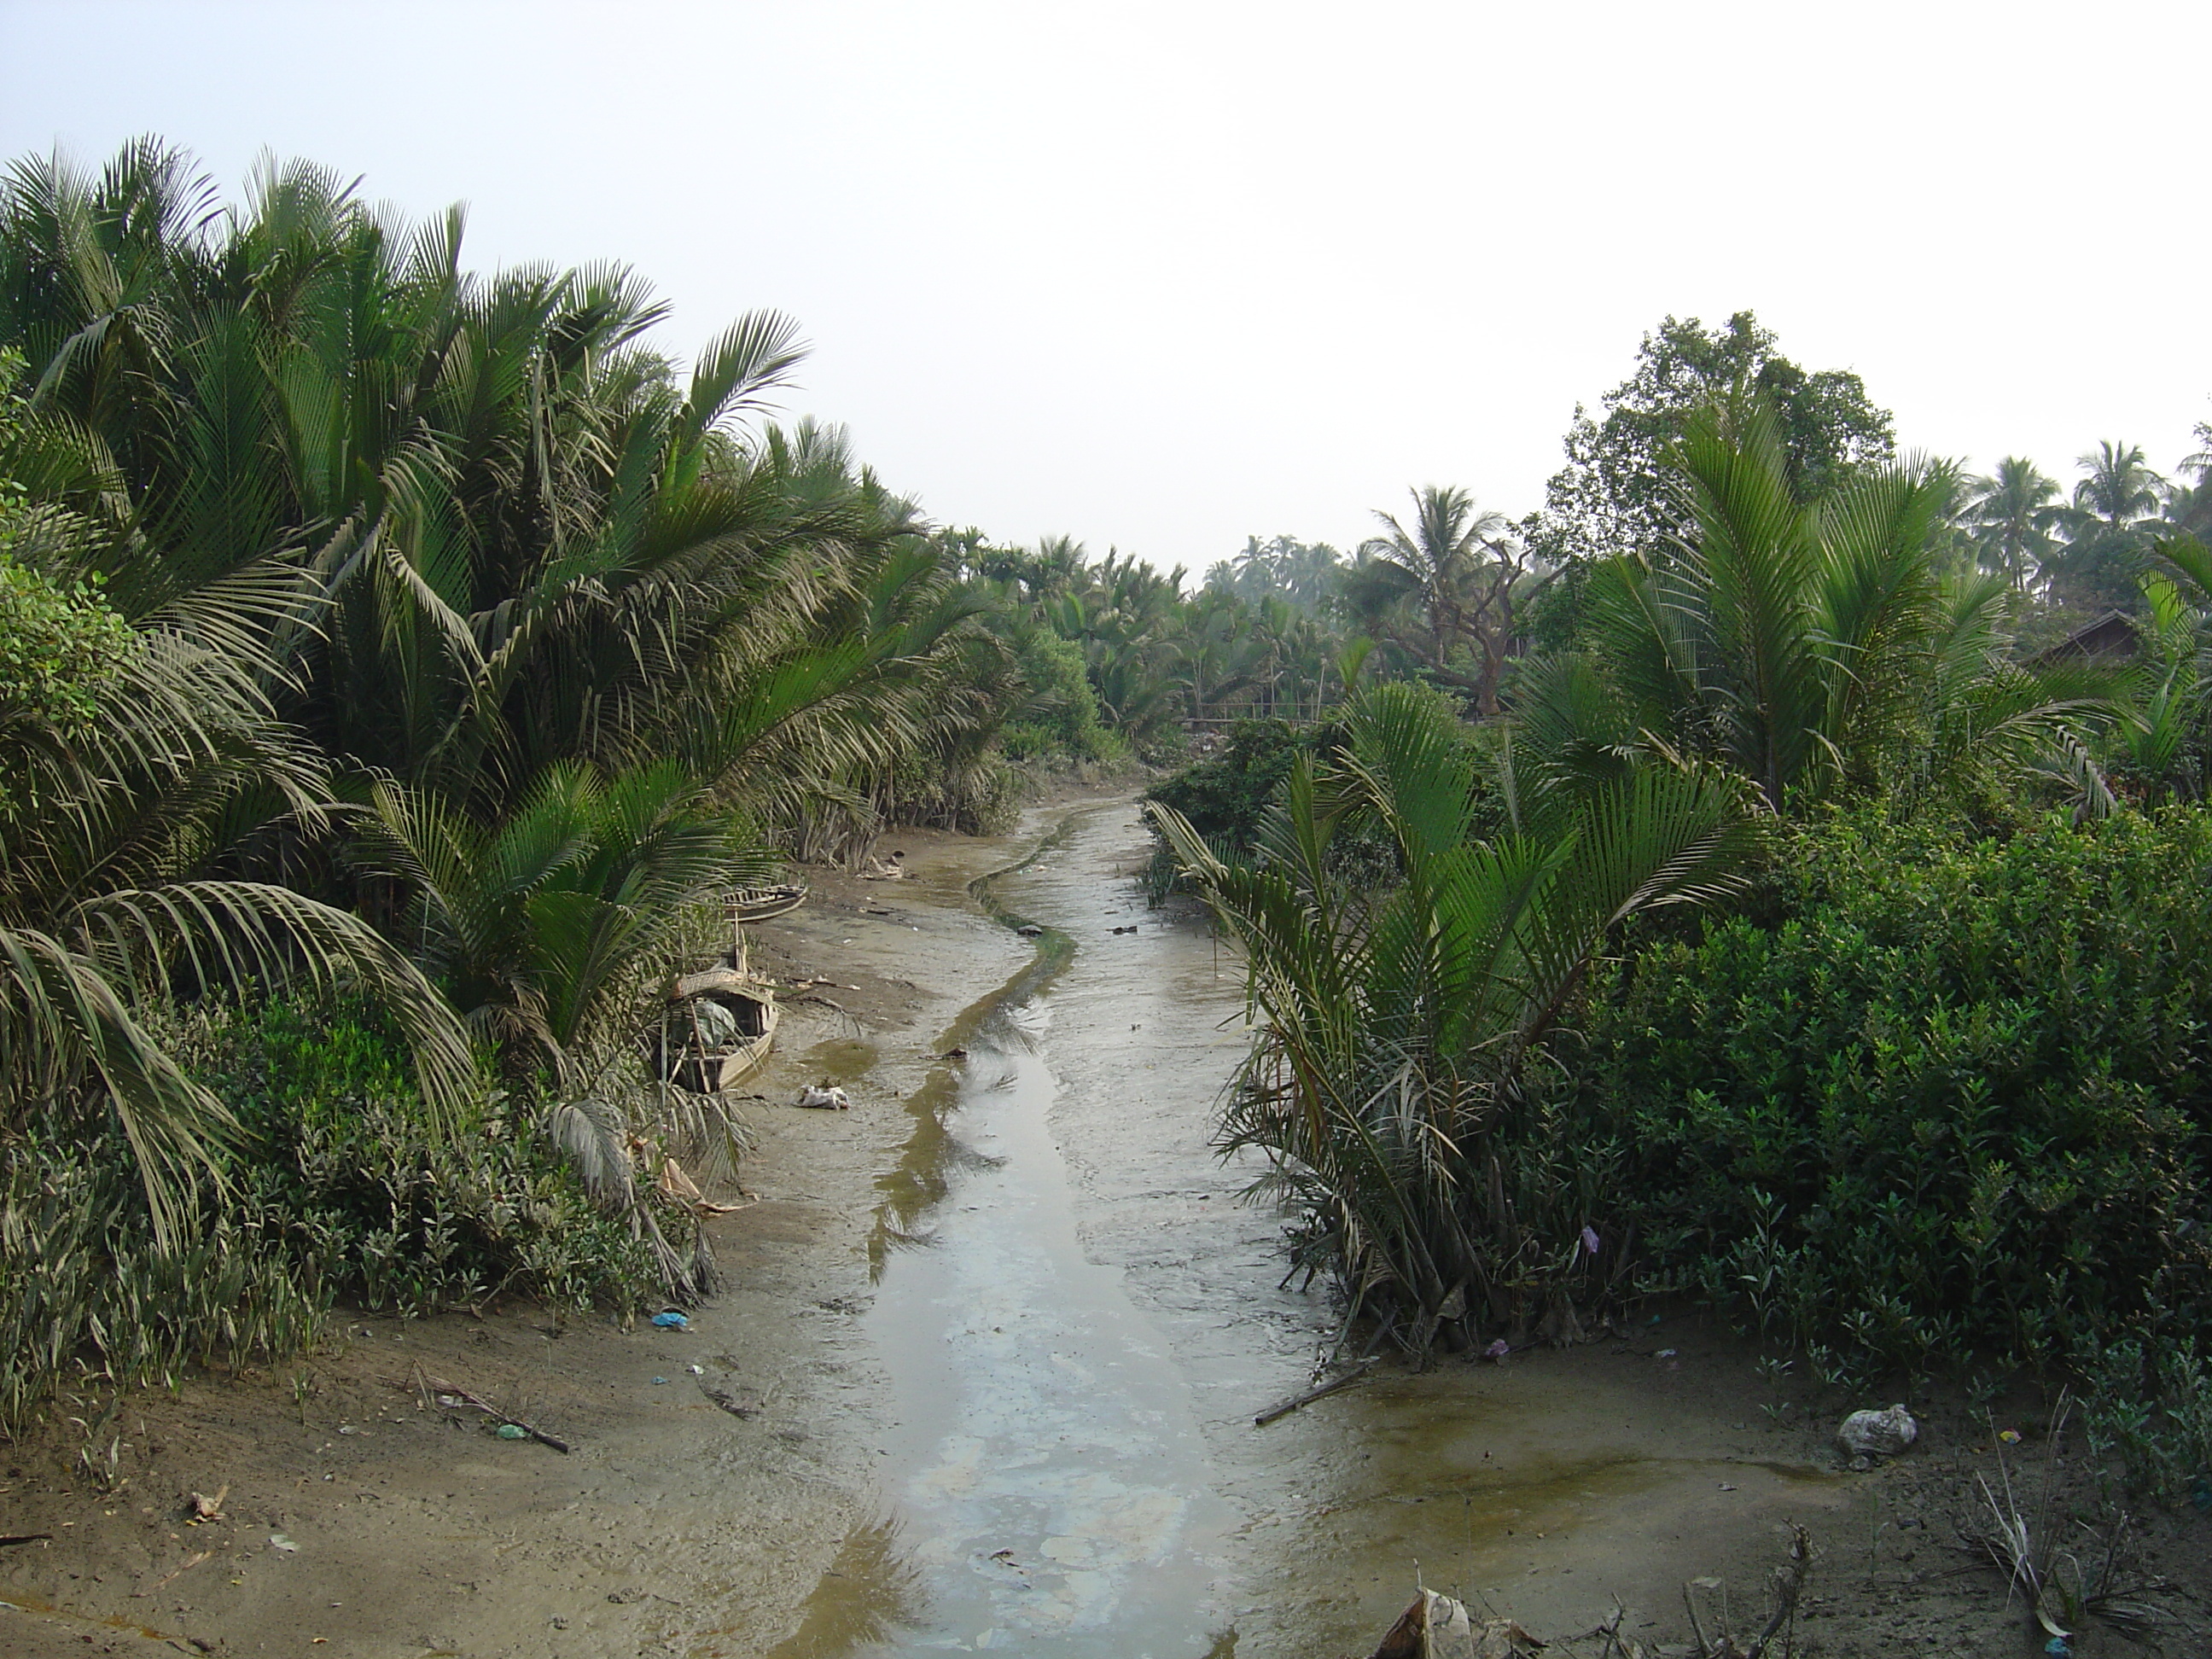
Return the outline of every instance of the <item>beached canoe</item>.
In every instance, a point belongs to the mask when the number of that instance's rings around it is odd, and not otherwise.
[[[729,919],[733,922],[758,922],[787,914],[805,902],[810,890],[805,884],[781,884],[735,890],[724,896]]]
[[[644,1036],[645,1052],[656,1076],[681,1088],[701,1093],[725,1092],[760,1065],[770,1050],[780,1014],[772,989],[761,981],[725,965],[671,980],[661,1020]]]

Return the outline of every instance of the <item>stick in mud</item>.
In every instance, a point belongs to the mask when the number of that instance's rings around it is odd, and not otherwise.
[[[830,999],[812,994],[809,994],[791,999],[792,1005],[815,1004],[832,1009],[849,1022],[856,1036],[863,1036],[866,1031],[860,1020],[842,1005]]]
[[[1813,1559],[1809,1536],[1802,1526],[1791,1523],[1792,1541],[1788,1564],[1774,1574],[1778,1605],[1765,1626],[1747,1646],[1740,1646],[1725,1628],[1726,1609],[1723,1602],[1723,1629],[1717,1639],[1708,1638],[1699,1620],[1692,1584],[1683,1585],[1684,1601],[1700,1659],[1763,1659],[1776,1636],[1787,1626],[1794,1632],[1795,1617]]]
[[[501,1423],[521,1429],[531,1438],[564,1454],[568,1454],[571,1449],[568,1443],[538,1428],[527,1422],[503,1413],[467,1390],[442,1379],[429,1376],[425,1373],[422,1380],[431,1389],[456,1396]]]
[[[1255,1426],[1265,1426],[1310,1404],[1364,1379],[1379,1359],[1371,1357],[1361,1360],[1352,1371],[1257,1415],[1254,1419]]]

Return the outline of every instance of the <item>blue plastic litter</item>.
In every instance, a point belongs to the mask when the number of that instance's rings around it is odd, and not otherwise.
[[[652,1378],[652,1382],[655,1385],[666,1385],[668,1379],[664,1376],[656,1376]]]
[[[662,1312],[653,1316],[650,1322],[655,1328],[678,1329],[688,1329],[689,1322],[688,1316],[680,1312],[671,1310]]]
[[[2065,1638],[2053,1636],[2046,1644],[2044,1651],[2053,1659],[2070,1659],[2071,1650]]]

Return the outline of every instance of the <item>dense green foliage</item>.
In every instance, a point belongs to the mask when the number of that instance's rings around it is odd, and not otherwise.
[[[1655,745],[1713,756],[1753,780],[1777,812],[1848,793],[1967,791],[2067,779],[2083,811],[2109,810],[2110,791],[2087,757],[2088,741],[2109,722],[2111,684],[2076,672],[2032,671],[2007,659],[2002,639],[2004,585],[1995,577],[1948,576],[1930,552],[1950,487],[1943,471],[1913,463],[1871,465],[1813,504],[1797,501],[1779,423],[1763,403],[1728,402],[1692,416],[1673,455],[1694,539],[1664,557],[1616,554],[1589,568],[1582,652],[1530,665],[1516,700],[1528,730],[1548,750],[1589,754]]]
[[[2162,1346],[2201,1328],[2212,1312],[2212,1241],[2204,1184],[2212,1160],[2212,820],[2171,811],[2079,829],[2046,818],[2006,839],[1968,838],[1942,821],[1900,825],[1854,814],[1794,832],[1775,868],[1768,916],[1716,919],[1698,939],[1654,944],[1615,967],[1589,1012],[1581,1073],[1597,1130],[1636,1148],[1620,1204],[1653,1269],[1744,1309],[1758,1326],[1800,1345],[1833,1345],[1850,1364],[1960,1362],[1970,1355],[2080,1364],[2124,1336]]]
[[[1694,416],[1715,403],[1744,392],[1759,396],[1774,412],[1790,493],[1800,506],[1816,501],[1863,466],[1892,459],[1894,447],[1893,417],[1869,402],[1859,376],[1846,370],[1806,371],[1778,352],[1777,337],[1743,311],[1710,331],[1697,319],[1668,318],[1642,342],[1632,376],[1603,396],[1600,419],[1578,408],[1565,443],[1568,464],[1551,478],[1537,538],[1549,557],[1569,560],[1662,553],[1688,528],[1680,498],[1669,482],[1670,453]]]
[[[101,696],[118,684],[137,642],[126,623],[100,602],[97,585],[82,579],[64,586],[19,563],[0,550],[0,727],[12,728],[40,743],[67,743],[88,734],[100,716]],[[8,780],[0,777],[0,808],[8,808],[12,792]]]
[[[86,579],[61,584],[17,562],[5,543],[23,540],[28,515],[19,507],[15,512],[0,511],[0,723],[41,727],[64,739],[86,733],[99,716],[99,692],[113,684],[135,642],[126,623],[100,600],[98,582]]]
[[[1404,597],[1392,653],[1443,687],[1446,636],[1480,641],[1468,596],[1526,591],[1538,621],[1502,684],[1501,719],[1473,727],[1468,769],[1431,789],[1439,847],[1350,870],[1326,855],[1347,827],[1382,819],[1421,743],[1407,732],[1310,745],[1254,821],[1269,734],[1152,792],[1255,826],[1228,856],[1165,811],[1161,826],[1182,869],[1247,948],[1259,1038],[1226,1105],[1223,1144],[1267,1154],[1266,1192],[1291,1202],[1291,1248],[1406,1346],[1573,1328],[1595,1307],[1665,1289],[1719,1301],[1835,1376],[1971,1363],[2067,1369],[2098,1385],[2091,1431],[2156,1485],[2203,1474],[2212,1456],[2192,1337],[2212,1309],[2204,1189],[2212,1109],[2201,1084],[2212,1002],[2212,838],[2202,800],[2212,735],[2212,554],[2185,530],[2196,498],[2154,477],[2130,446],[2101,446],[2070,504],[2023,463],[1977,483],[1945,464],[1891,457],[1888,428],[1851,377],[1802,375],[1741,317],[1724,337],[1671,325],[1598,424],[1577,428],[1583,468],[1554,507],[1581,516],[1509,531],[1459,492],[1430,489],[1344,579],[1349,602],[1387,576]],[[1545,915],[1553,898],[1502,873],[1523,856],[1592,880],[1619,871],[1589,849],[1639,844],[1628,802],[1663,779],[1673,787],[1737,786],[1743,842],[1708,865],[1665,856],[1585,917],[1581,976],[1499,946],[1485,917]],[[2124,600],[2135,616],[2069,642],[2080,604]],[[1487,880],[1480,901],[1419,867]],[[1704,918],[1642,914],[1668,898],[1704,908]]]
[[[1364,542],[1341,583],[1345,612],[1400,668],[1461,695],[1480,716],[1496,716],[1509,656],[1517,648],[1521,612],[1546,584],[1547,574],[1501,514],[1480,509],[1463,489],[1431,486],[1414,489],[1409,524],[1383,512],[1376,514],[1387,532]]]
[[[1546,510],[1512,524],[1455,485],[1425,484],[1356,551],[1256,537],[1187,594],[1183,573],[1058,537],[1021,549],[930,524],[830,427],[768,418],[805,356],[789,319],[747,315],[679,364],[653,343],[665,308],[623,267],[470,272],[459,213],[402,224],[314,167],[266,165],[228,206],[179,151],[146,141],[92,176],[31,159],[0,180],[0,1424],[81,1364],[118,1381],[297,1346],[334,1298],[418,1310],[510,1288],[564,1306],[700,1294],[710,1279],[692,1212],[656,1194],[658,1159],[742,1150],[733,1109],[648,1078],[636,1044],[669,974],[722,948],[712,902],[785,858],[858,863],[891,823],[1002,826],[1030,774],[1180,761],[1194,729],[1226,746],[1152,794],[1173,859],[1248,947],[1261,1032],[1226,1126],[1298,1209],[1298,1249],[1415,1351],[1550,1322],[1659,1283],[1693,1286],[1845,1365],[1985,1354],[2119,1373],[2097,1432],[2178,1470],[2199,1455],[2185,1407],[2131,1419],[2127,1388],[2185,1394],[2207,1307],[2201,1066],[2212,702],[2212,430],[2177,483],[2118,439],[2085,453],[2071,489],[2014,456],[1986,478],[1895,453],[1892,422],[1852,374],[1801,369],[1753,319],[1665,320],[1595,418],[1578,413]]]
[[[1149,902],[1158,906],[1179,885],[1179,866],[1172,848],[1159,836],[1155,805],[1173,811],[1224,861],[1239,861],[1253,844],[1260,826],[1300,755],[1331,735],[1319,727],[1302,731],[1281,720],[1255,719],[1237,721],[1218,750],[1152,786],[1146,791],[1146,823],[1154,830],[1155,846],[1145,878]]]
[[[1249,846],[1300,754],[1312,748],[1312,737],[1281,720],[1253,720],[1237,722],[1218,750],[1151,787],[1146,799],[1177,812],[1206,842],[1220,846]]]
[[[199,1223],[181,1244],[163,1245],[131,1190],[137,1179],[131,1147],[112,1128],[70,1140],[35,1133],[11,1147],[0,1200],[0,1420],[15,1421],[91,1355],[100,1379],[115,1386],[176,1377],[189,1364],[278,1359],[312,1340],[333,1301],[416,1315],[481,1299],[502,1290],[532,1296],[557,1310],[634,1309],[659,1288],[654,1254],[632,1227],[591,1202],[567,1162],[487,1095],[447,1133],[426,1116],[403,1048],[368,1011],[268,1002],[251,1011],[210,1005],[178,1021],[171,1042],[195,1076],[233,1106],[240,1139],[228,1183],[204,1191]]]
[[[1179,574],[1054,541],[1029,553],[933,529],[829,427],[765,418],[805,353],[788,319],[744,316],[680,366],[651,343],[666,309],[623,267],[470,272],[458,210],[412,226],[371,209],[326,169],[267,163],[228,205],[181,152],[147,140],[90,176],[46,158],[18,161],[0,183],[0,1158],[15,1198],[36,1189],[42,1232],[81,1243],[72,1271],[138,1284],[148,1251],[198,1261],[283,1212],[311,1233],[368,1200],[307,1180],[267,1188],[269,1160],[372,1181],[398,1220],[347,1245],[385,1277],[347,1279],[295,1252],[301,1295],[422,1299],[459,1293],[510,1249],[489,1190],[523,1181],[580,1254],[514,1281],[558,1297],[628,1284],[641,1249],[671,1295],[703,1288],[694,1218],[635,1170],[742,1139],[730,1109],[647,1078],[634,1042],[668,973],[724,946],[696,925],[702,906],[787,855],[858,861],[888,823],[1002,824],[1020,787],[1016,769],[1176,754],[1184,720],[1276,702],[1317,709],[1332,657],[1316,619],[1276,599],[1182,594]],[[289,1139],[263,1121],[241,1074],[185,1063],[178,1011],[267,996],[372,995],[404,1042],[412,1085]],[[246,1328],[187,1297],[155,1352],[280,1347],[306,1328]],[[128,1317],[58,1318],[50,1358],[89,1339],[123,1375],[147,1370]],[[472,1164],[495,1088],[518,1164]],[[42,1161],[68,1145],[102,1148],[92,1172],[49,1190]],[[137,1181],[148,1245],[112,1190],[121,1166]],[[418,1221],[431,1212],[489,1232],[472,1245]]]
[[[401,1048],[364,1008],[313,1008],[272,1000],[249,1010],[214,1008],[192,1016],[182,1042],[189,1063],[237,1109],[254,1155],[241,1162],[234,1206],[252,1222],[264,1249],[292,1263],[308,1292],[366,1308],[421,1313],[512,1291],[568,1310],[600,1304],[633,1309],[659,1289],[652,1255],[633,1226],[593,1206],[567,1163],[511,1112],[509,1097],[488,1091],[454,1134],[427,1134]]]
[[[1205,586],[1257,602],[1276,596],[1308,612],[1321,612],[1335,600],[1344,567],[1340,553],[1327,543],[1308,544],[1285,534],[1262,541],[1255,536],[1248,538],[1246,546],[1232,559],[1218,562],[1207,569]]]

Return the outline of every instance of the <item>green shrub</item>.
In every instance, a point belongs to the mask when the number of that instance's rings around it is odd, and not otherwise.
[[[59,1384],[88,1371],[118,1385],[174,1378],[186,1365],[222,1357],[236,1364],[295,1351],[314,1340],[328,1304],[250,1215],[219,1213],[172,1254],[155,1248],[131,1152],[117,1131],[79,1143],[36,1139],[5,1148],[0,1170],[0,1429],[20,1422]]]
[[[1837,819],[1794,835],[1776,886],[1773,920],[1716,921],[1698,939],[1656,943],[1618,967],[1589,1009],[1583,1075],[1597,1132],[1637,1148],[1638,1176],[1625,1190],[1650,1265],[1745,1310],[1760,1328],[1857,1361],[1927,1365],[1988,1350],[2027,1363],[2081,1363],[2124,1337],[2154,1342],[2199,1327],[2212,1309],[2203,1179],[2212,1130],[2212,818],[2179,811],[2076,829],[2052,819],[2004,841],[1962,839],[1942,828]]]
[[[1014,644],[1018,670],[1029,690],[1021,716],[1002,728],[1006,752],[1017,761],[1054,754],[1090,760],[1106,759],[1121,746],[1103,727],[1080,645],[1040,626],[1024,631]]]
[[[273,1000],[253,1009],[201,1015],[191,1047],[197,1071],[237,1111],[250,1135],[251,1155],[238,1163],[236,1209],[251,1216],[315,1286],[362,1308],[422,1314],[508,1289],[559,1307],[635,1306],[653,1294],[650,1261],[628,1227],[592,1204],[572,1171],[540,1134],[504,1112],[504,1098],[488,1091],[469,1118],[441,1134],[427,1128],[404,1050],[364,1008],[317,1010]]]
[[[953,750],[905,750],[884,769],[877,786],[876,806],[884,824],[924,826],[972,835],[997,835],[1009,830],[1018,817],[1023,780],[999,746],[963,744]]]
[[[2212,1366],[2201,1357],[2197,1338],[2191,1335],[2163,1351],[2146,1353],[2143,1343],[2133,1339],[2113,1343],[2084,1362],[2083,1423],[2094,1451],[2122,1458],[2135,1485],[2166,1496],[2190,1489],[2201,1506],[2212,1507]]]
[[[1237,846],[1248,845],[1283,781],[1289,775],[1299,754],[1313,747],[1316,727],[1302,731],[1282,720],[1258,719],[1237,721],[1218,754],[1197,762],[1147,790],[1146,799],[1171,807],[1210,842]]]
[[[637,1308],[658,1292],[652,1252],[623,1221],[592,1205],[574,1172],[536,1133],[505,1115],[489,1091],[469,1118],[441,1134],[427,1128],[403,1049],[365,1009],[315,1009],[274,1000],[252,1009],[208,1008],[176,1019],[175,1046],[189,1066],[231,1104],[244,1128],[220,1189],[203,1189],[201,1224],[174,1254],[156,1249],[130,1147],[110,1120],[84,1125],[76,1137],[36,1137],[0,1147],[0,1426],[19,1421],[58,1384],[83,1371],[118,1387],[175,1377],[187,1364],[275,1358],[311,1345],[333,1304],[419,1315],[509,1290],[559,1308]]]

